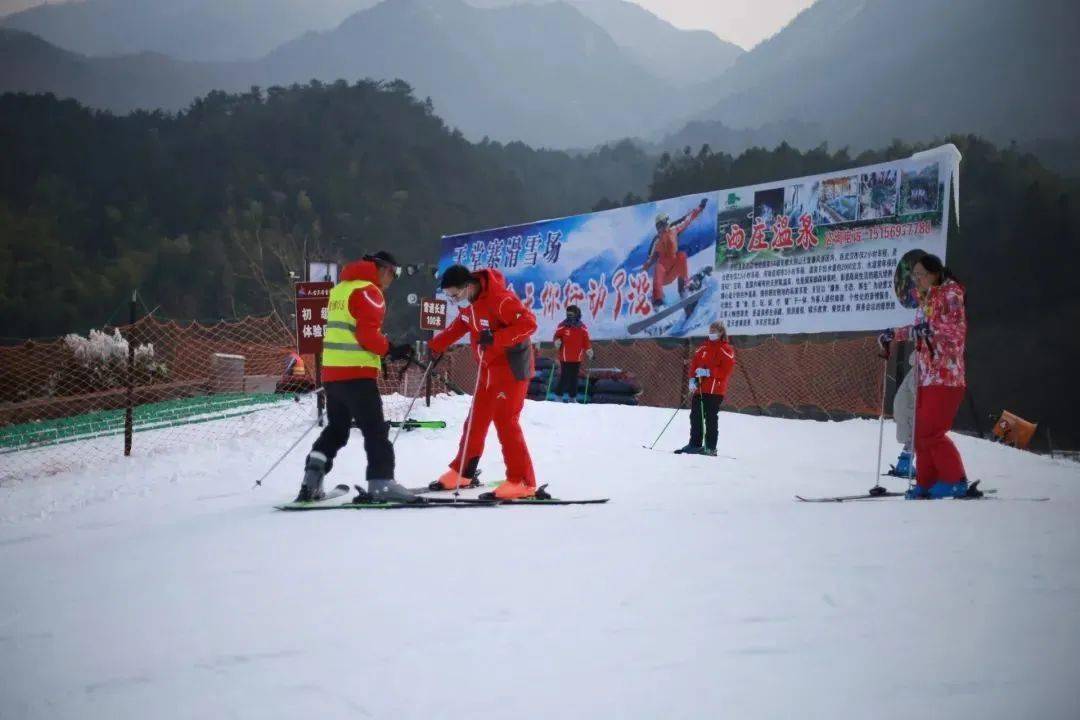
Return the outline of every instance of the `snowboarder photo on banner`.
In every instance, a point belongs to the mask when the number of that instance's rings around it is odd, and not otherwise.
[[[688,388],[692,395],[690,422],[690,443],[674,452],[688,454],[702,454],[712,456],[717,455],[718,427],[718,413],[726,393],[729,379],[735,365],[735,350],[729,341],[725,324],[720,321],[715,321],[710,325],[708,338],[696,351],[691,362],[688,375]]]
[[[336,285],[331,289],[322,346],[323,386],[326,398],[327,424],[306,458],[304,477],[296,502],[319,501],[324,495],[323,478],[332,469],[336,455],[347,444],[354,421],[362,433],[367,460],[366,478],[370,497],[364,500],[407,502],[415,499],[415,495],[394,480],[395,458],[383,412],[382,400],[377,383],[383,357],[390,360],[409,359],[414,351],[409,344],[392,344],[382,333],[385,305],[384,293],[401,271],[399,264],[391,254],[380,251],[345,266]]]
[[[588,327],[581,320],[582,314],[578,305],[567,305],[565,318],[558,326],[554,334],[553,341],[559,353],[560,373],[558,384],[553,392],[548,395],[547,400],[555,400],[561,396],[562,402],[576,402],[578,389],[578,379],[581,365],[585,357],[592,359],[593,355]]]
[[[916,464],[916,484],[906,494],[907,499],[922,499],[969,496],[969,489],[965,469],[957,448],[948,436],[966,389],[965,366],[966,321],[965,288],[937,256],[927,254],[915,263],[912,274],[922,298],[915,324],[885,331],[879,337],[879,343],[885,346],[894,341],[905,341],[912,337],[916,342],[916,389],[914,435],[914,445]]]
[[[447,351],[451,345],[467,334],[478,365],[476,389],[456,456],[433,486],[448,490],[468,486],[476,475],[489,427],[493,422],[501,445],[507,476],[494,492],[496,499],[515,499],[533,497],[536,492],[536,481],[531,460],[519,419],[534,371],[534,361],[531,337],[538,327],[535,316],[506,285],[504,276],[496,270],[480,270],[473,272],[460,264],[445,269],[439,285],[450,300],[459,306],[459,313],[452,323],[429,341],[429,350],[437,356]]]
[[[678,237],[703,211],[707,203],[707,198],[703,198],[697,206],[684,216],[672,222],[666,213],[659,213],[655,219],[656,234],[650,246],[649,255],[642,268],[646,273],[652,268],[652,305],[658,309],[665,304],[664,288],[672,282],[676,282],[680,299],[685,296],[689,274],[686,253],[679,249]]]

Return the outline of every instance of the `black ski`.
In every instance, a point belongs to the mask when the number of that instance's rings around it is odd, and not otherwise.
[[[307,501],[294,501],[282,506],[276,506],[282,509],[300,509],[317,507],[326,503],[331,500],[344,496],[350,492],[349,486],[345,484],[339,484],[325,492],[323,497],[317,500]]]

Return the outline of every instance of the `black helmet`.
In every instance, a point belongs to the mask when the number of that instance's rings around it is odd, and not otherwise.
[[[461,287],[473,280],[473,274],[466,266],[458,264],[448,267],[441,275],[439,288],[444,290],[451,287]]]
[[[362,258],[362,260],[370,261],[381,267],[390,268],[394,270],[394,274],[399,277],[401,274],[401,268],[400,264],[393,255],[386,251],[379,251],[371,254],[365,254]]]

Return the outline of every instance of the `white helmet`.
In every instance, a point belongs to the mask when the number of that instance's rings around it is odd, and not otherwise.
[[[660,213],[656,215],[655,222],[657,226],[670,224],[670,219],[668,213]]]

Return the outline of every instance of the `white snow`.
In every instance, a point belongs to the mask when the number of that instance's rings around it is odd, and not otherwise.
[[[528,403],[523,417],[540,478],[560,497],[611,496],[608,505],[281,513],[270,507],[295,495],[308,437],[258,490],[250,485],[303,430],[302,417],[288,432],[250,433],[221,445],[115,461],[115,466],[3,484],[0,493],[0,718],[967,718],[1080,718],[1080,466],[957,436],[970,474],[1007,497],[1051,496],[1052,501],[908,502],[896,499],[838,505],[796,503],[791,496],[859,492],[872,485],[876,422],[819,423],[721,414],[721,451],[738,459],[675,456],[667,452],[685,442],[688,420],[681,412],[655,451],[645,450],[672,411],[668,409]],[[468,398],[440,399],[420,416],[447,419],[448,430],[404,432],[398,444],[398,478],[413,486],[440,474],[456,442]],[[363,477],[363,447],[356,434],[329,479],[357,480]],[[493,432],[483,467],[491,480],[503,472]]]

